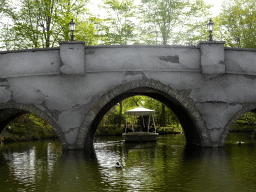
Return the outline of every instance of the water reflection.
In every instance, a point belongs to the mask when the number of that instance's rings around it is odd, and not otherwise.
[[[227,191],[236,191],[238,186],[232,185],[237,182],[233,179],[233,173],[232,168],[230,164],[228,156],[226,153],[224,148],[202,148],[198,147],[194,149],[188,146],[184,151],[184,157],[179,172],[185,172],[181,176],[180,180],[182,180],[183,188],[190,188],[193,192],[194,190],[203,191],[207,188],[207,191],[220,191],[220,189]],[[190,168],[193,167],[193,169]]]
[[[14,191],[24,189],[28,189],[32,191],[36,189],[36,187],[41,180],[50,180],[51,178],[55,162],[59,155],[56,151],[53,150],[53,146],[57,143],[51,142],[26,142],[22,143],[14,143],[6,145],[1,148],[1,155],[5,158],[5,163],[0,165],[1,169],[1,176],[3,184],[3,191],[8,191],[12,190]],[[58,147],[60,142],[57,142]],[[3,168],[5,170],[2,172]]]
[[[9,144],[0,149],[0,181],[1,191],[154,191],[206,191],[237,191],[254,190],[256,187],[256,167],[254,162],[256,161],[256,149],[254,143],[245,142],[245,144],[240,146],[227,142],[226,148],[206,148],[186,146],[184,136],[178,135],[171,135],[169,136],[160,136],[157,143],[133,144],[127,144],[119,137],[97,137],[95,140],[94,149],[90,151],[72,151],[62,152],[60,141],[46,141]],[[123,169],[116,169],[114,164],[118,161],[123,165]]]

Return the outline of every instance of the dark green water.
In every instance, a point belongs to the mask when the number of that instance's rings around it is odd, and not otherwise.
[[[67,153],[62,152],[59,140],[6,144],[0,148],[0,191],[55,191],[152,191],[192,191],[227,192],[256,191],[256,142],[251,139],[250,134],[238,133],[230,133],[226,144],[224,148],[193,148],[185,146],[185,138],[181,135],[175,135],[159,136],[157,143],[135,144],[125,144],[121,137],[99,137],[95,138],[95,152],[89,156],[83,152],[77,152],[71,151]],[[118,160],[124,167],[120,169],[115,168],[115,164]],[[244,142],[241,146],[234,144],[240,140]]]

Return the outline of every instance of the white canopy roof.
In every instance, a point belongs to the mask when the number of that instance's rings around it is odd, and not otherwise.
[[[155,110],[147,109],[142,107],[138,107],[127,111],[125,111],[125,114],[134,115],[146,116],[147,115],[154,114],[155,112]]]

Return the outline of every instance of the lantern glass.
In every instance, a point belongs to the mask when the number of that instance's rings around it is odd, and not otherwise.
[[[214,24],[210,18],[208,25],[207,23],[208,31],[213,31],[213,28]]]
[[[71,21],[69,24],[69,30],[71,31],[75,31],[76,23],[72,21],[74,20],[72,18]]]

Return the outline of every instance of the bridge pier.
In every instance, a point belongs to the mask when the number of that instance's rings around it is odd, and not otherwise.
[[[206,123],[207,129],[210,136],[211,142],[212,147],[219,147],[224,145],[225,139],[221,137],[230,119],[238,112],[242,109],[242,105],[231,105],[226,103],[210,102],[208,103],[197,103],[196,106],[202,116],[202,117]]]

